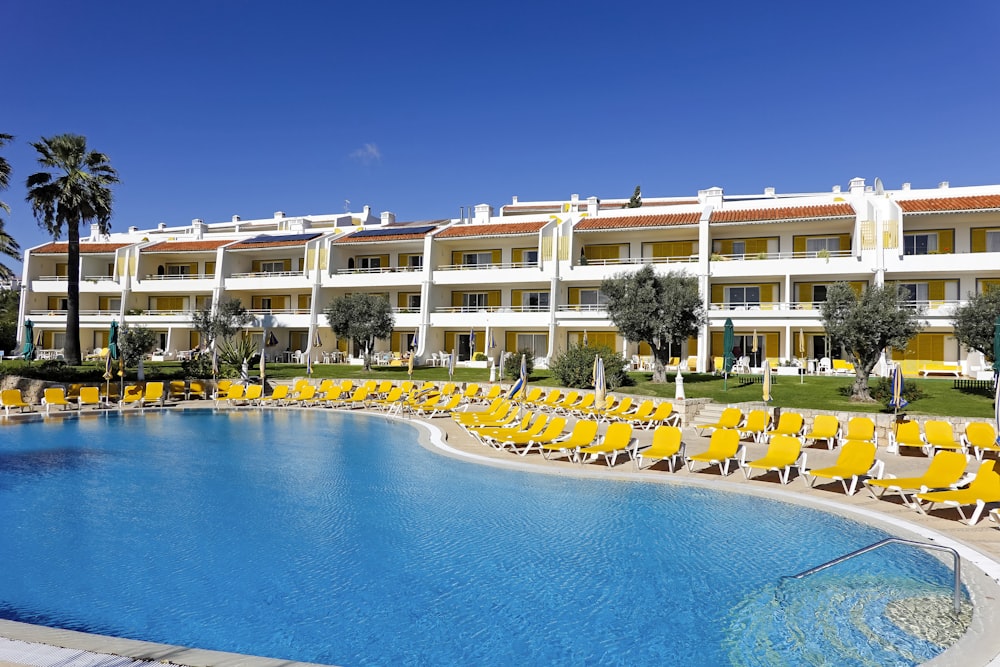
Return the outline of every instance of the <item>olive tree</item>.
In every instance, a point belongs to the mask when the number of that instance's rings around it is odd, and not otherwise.
[[[1000,289],[992,289],[977,295],[970,294],[967,302],[956,310],[953,320],[955,338],[965,347],[981,352],[987,360],[996,366],[997,361],[994,357],[993,345],[995,324],[1000,314]]]
[[[371,369],[371,353],[376,339],[384,339],[390,336],[394,327],[394,316],[389,302],[384,296],[371,294],[359,293],[336,298],[326,307],[325,311],[330,327],[338,337],[346,337],[356,340],[364,346],[364,366],[367,371]]]
[[[658,275],[651,265],[645,265],[639,271],[620,273],[602,281],[600,289],[606,298],[606,307],[611,320],[626,339],[636,342],[646,342],[652,350],[654,359],[653,382],[666,382],[665,366],[669,361],[672,346],[678,346],[689,337],[697,334],[705,319],[703,302],[699,292],[697,278],[678,272],[670,272],[665,275]]]
[[[842,345],[847,351],[856,374],[851,393],[851,400],[859,402],[873,402],[868,383],[869,376],[884,350],[889,347],[903,351],[909,342],[922,328],[920,321],[922,309],[904,303],[904,294],[896,283],[866,286],[859,294],[848,282],[838,282],[828,288],[826,302],[822,303],[821,311],[825,329],[835,345]]]

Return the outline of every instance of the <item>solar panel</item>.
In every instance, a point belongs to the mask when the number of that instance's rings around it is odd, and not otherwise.
[[[403,234],[424,234],[436,228],[433,224],[426,226],[400,227],[394,227],[371,229],[361,230],[350,235],[351,238],[376,237]]]
[[[241,241],[239,242],[243,244],[259,244],[292,241],[307,241],[316,238],[322,234],[313,232],[312,234],[304,234],[284,235],[274,236],[264,235]]]

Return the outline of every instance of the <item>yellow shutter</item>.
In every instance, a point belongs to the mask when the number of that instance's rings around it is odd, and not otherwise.
[[[568,305],[580,305],[580,288],[572,287],[568,291]]]
[[[588,335],[588,343],[593,346],[594,345],[605,346],[611,348],[612,350],[616,350],[616,336],[614,332],[590,332]]]
[[[205,262],[205,273],[214,276],[216,269],[216,261]]]
[[[452,307],[461,307],[462,303],[463,293],[461,292],[457,292],[453,291],[452,296],[451,303]]]
[[[381,254],[377,256],[380,261],[380,267],[384,268],[388,268],[390,266],[389,259],[389,254]]]
[[[794,236],[793,239],[793,252],[798,253],[802,253],[806,252],[807,244],[807,237],[803,236]]]
[[[261,264],[260,260],[252,260],[251,267],[251,272],[256,273],[260,272]]]
[[[778,332],[766,332],[764,335],[764,349],[762,352],[762,356],[766,357],[780,357],[779,336]]]
[[[452,265],[462,265],[462,255],[463,255],[462,251],[452,251]]]
[[[519,307],[523,305],[522,300],[522,290],[511,290],[511,307]]]
[[[399,332],[393,331],[391,335],[390,348],[392,352],[400,352],[402,348],[401,343],[401,333]]]
[[[858,296],[862,294],[864,290],[867,286],[867,282],[863,281],[851,281],[849,284]]]
[[[928,281],[928,299],[932,302],[939,302],[945,300],[945,281],[942,280]]]
[[[288,272],[292,271],[291,264],[291,258],[287,258],[283,260],[282,259],[283,267],[283,271]]]
[[[711,343],[710,354],[713,356],[724,356],[723,344],[724,338],[723,332],[712,332],[711,337]]]
[[[298,272],[299,270],[301,272],[305,270],[305,258],[299,256],[298,261]]]
[[[501,264],[501,249],[495,249],[490,251],[492,255],[491,262],[494,264]]]
[[[558,259],[564,261],[569,259],[570,247],[569,238],[565,236],[560,236],[558,244]]]
[[[444,336],[445,346],[445,351],[450,353],[453,349],[457,351],[456,338],[455,332],[450,331],[446,331]]]
[[[327,249],[324,247],[320,248],[319,265],[319,269],[327,269]]]
[[[971,229],[971,248],[972,252],[986,252],[986,234],[987,230],[985,228]]]
[[[523,261],[523,257],[524,249],[520,248],[513,248],[512,251],[512,263],[520,263]]]
[[[811,308],[813,299],[813,284],[809,283],[799,283],[797,286],[797,299],[802,307]]]
[[[653,355],[651,346],[645,341],[640,341],[638,345],[637,352],[640,356],[649,356]]]
[[[200,333],[197,331],[189,331],[189,342],[190,348],[188,349],[194,350],[200,347]]]
[[[407,293],[399,292],[397,295],[397,307],[402,309],[407,307],[408,303],[408,297]]]
[[[516,352],[516,332],[512,332],[508,331],[505,335],[505,343],[507,352]]]
[[[56,276],[62,277],[66,277],[68,273],[68,263],[56,263]]]
[[[492,290],[487,293],[487,303],[489,307],[499,307],[501,303],[501,294],[499,290]]]
[[[315,248],[308,248],[305,262],[311,270],[315,265],[315,260],[316,252]],[[304,269],[303,268],[302,263],[303,260],[300,259],[300,270]]]
[[[687,339],[687,348],[689,356],[696,356],[698,352],[698,338],[693,336]]]
[[[746,242],[746,250],[747,254],[751,254],[768,253],[768,239],[764,239],[748,239]]]
[[[724,302],[724,285],[718,284],[711,286],[711,302],[714,304],[720,304]]]
[[[126,260],[125,256],[119,256],[117,260],[117,267],[116,272],[117,276],[121,276],[125,274],[126,270]],[[985,250],[985,231],[983,238],[984,238],[983,245]]]
[[[980,294],[985,293],[991,290],[1000,288],[1000,280],[980,279],[978,281]]]
[[[486,351],[485,330],[483,331],[478,331],[474,332],[476,353],[479,354],[481,353],[485,355]]]
[[[954,245],[954,230],[942,230],[938,232],[938,253],[953,253],[955,248]]]
[[[542,239],[542,244],[541,249],[542,259],[547,260],[551,260],[553,257],[553,241],[550,235],[546,234]]]
[[[310,310],[311,306],[311,294],[300,294],[297,298],[297,308],[300,310]]]
[[[650,249],[651,257],[656,258],[669,257],[669,243],[663,242],[659,242],[657,243],[652,243]]]
[[[694,243],[691,241],[682,241],[673,243],[674,249],[671,255],[673,257],[687,257],[694,254]]]
[[[48,310],[60,310],[59,305],[59,301],[60,297],[52,296],[48,296]]]
[[[851,243],[850,234],[840,234],[839,237],[839,251],[849,251],[851,248]]]
[[[720,248],[721,254],[726,255],[731,255],[733,252],[733,241],[728,239],[720,241]]]
[[[760,290],[761,300],[761,304],[770,304],[774,302],[773,289],[774,286],[770,284],[763,284],[759,286]]]

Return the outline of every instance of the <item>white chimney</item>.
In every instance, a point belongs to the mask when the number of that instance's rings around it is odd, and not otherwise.
[[[700,203],[711,206],[717,210],[722,208],[723,202],[723,197],[724,193],[723,188],[715,186],[704,190],[698,190],[698,196]]]
[[[159,222],[157,228],[160,232],[166,230],[167,226],[168,225],[164,222]]]
[[[274,219],[282,219],[285,217],[285,213],[282,211],[277,211],[275,212],[274,213]]]
[[[909,191],[911,188],[911,183],[909,182],[904,182],[900,188],[904,191]]]
[[[236,223],[241,221],[241,217],[238,215],[233,215],[231,219],[232,223]]]
[[[131,226],[128,228],[128,232],[131,233],[137,233],[139,228],[136,226]]]
[[[100,237],[100,225],[97,223],[92,223],[90,227],[90,236],[89,240],[94,241],[98,240]]]
[[[192,222],[191,228],[193,236],[197,239],[202,239],[204,232],[203,233],[204,224],[202,219],[193,219]]]
[[[865,190],[865,178],[856,177],[849,182],[849,190],[851,194],[862,194]]]
[[[941,189],[948,189],[950,185],[949,181],[943,181],[939,183],[938,188]]]
[[[394,224],[396,220],[395,214],[391,212],[385,211],[380,213],[381,224],[384,226]]]
[[[598,198],[594,196],[587,198],[587,212],[590,217],[597,217],[599,212],[600,206],[600,202]]]
[[[841,193],[841,186],[839,185],[834,185],[832,189],[833,194],[837,194]]]
[[[767,196],[774,197],[775,195],[775,188],[773,187],[766,187],[764,190],[764,195]]]
[[[362,220],[366,225],[371,216],[371,207],[368,205],[364,205],[362,213]]]
[[[516,195],[515,194],[512,198],[512,204],[517,204],[518,202],[518,196]]]
[[[487,204],[480,204],[475,206],[475,224],[484,224],[489,223],[490,219],[493,215],[493,211],[491,206]]]

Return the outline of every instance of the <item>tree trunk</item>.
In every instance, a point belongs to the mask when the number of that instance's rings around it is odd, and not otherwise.
[[[852,385],[851,400],[853,402],[873,403],[877,401],[871,397],[868,381],[869,376],[877,360],[863,364],[859,363],[856,355],[854,358],[856,375]]]
[[[79,295],[80,273],[80,251],[79,222],[71,220],[67,222],[68,237],[67,278],[67,307],[63,356],[67,364],[77,366],[81,365],[81,356],[79,326]]]
[[[667,378],[665,364],[669,359],[668,355],[669,351],[665,348],[652,347],[654,363],[654,368],[651,380],[654,383],[667,383]]]

